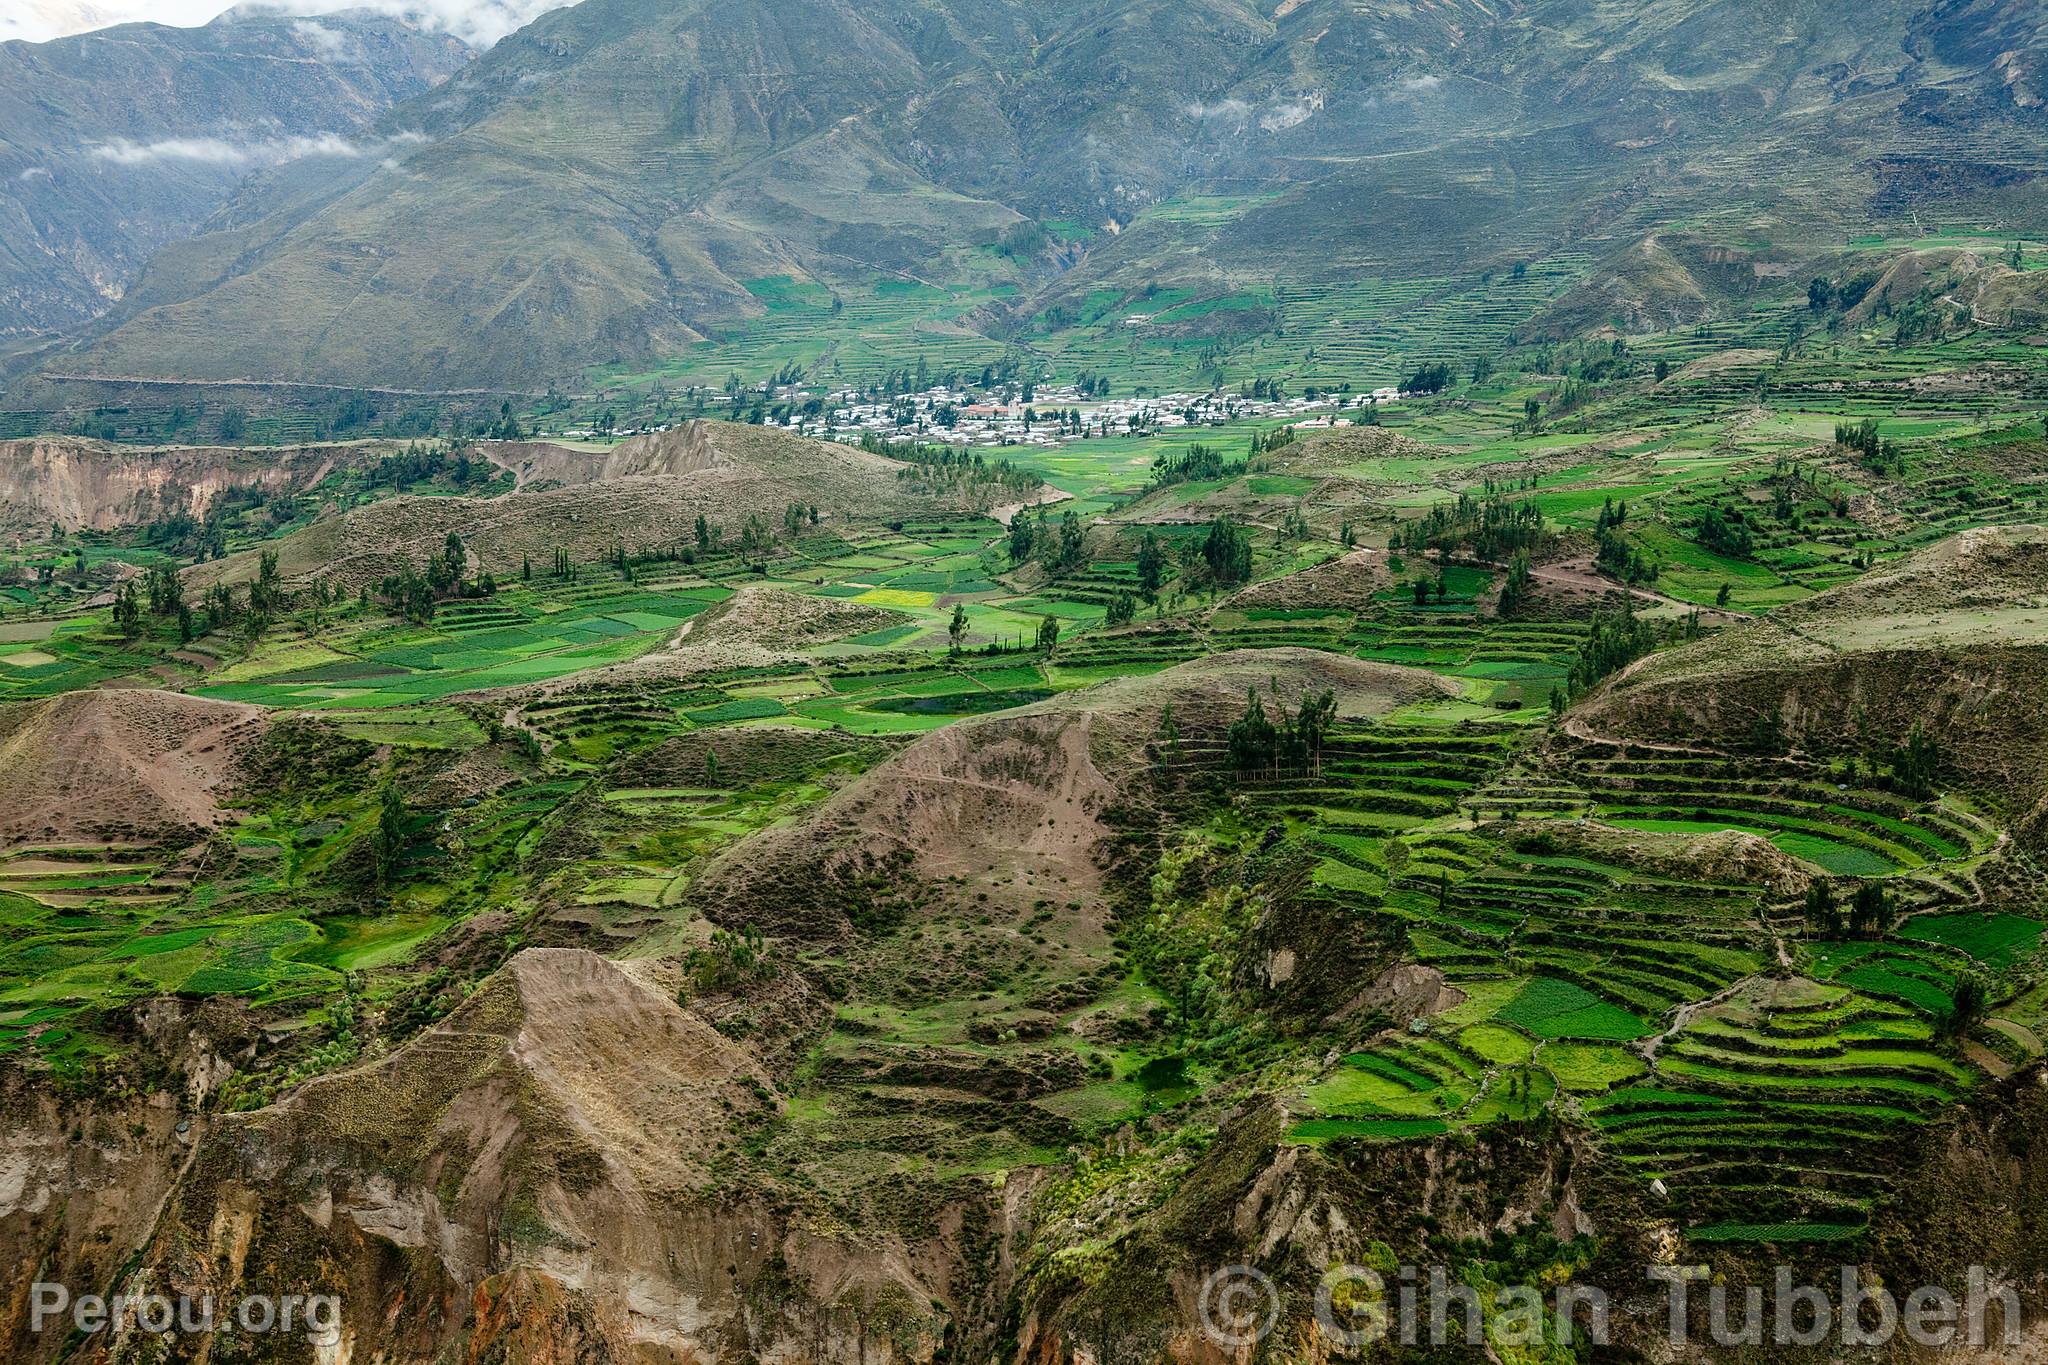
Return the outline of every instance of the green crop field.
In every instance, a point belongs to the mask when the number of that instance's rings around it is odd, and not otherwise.
[[[221,622],[203,600],[209,558],[162,549],[163,527],[59,534],[9,551],[0,638],[0,704],[29,710],[89,689],[245,704],[270,728],[218,782],[205,826],[24,833],[0,853],[0,1054],[85,1087],[133,1054],[123,1011],[228,998],[266,1030],[211,1102],[247,1110],[433,1030],[521,946],[583,946],[621,959],[736,1045],[774,1050],[775,1111],[751,1119],[716,1167],[796,1181],[849,1224],[921,1180],[995,1189],[1028,1166],[1047,1227],[1130,1179],[1134,1209],[1258,1121],[1298,1159],[1365,1173],[1394,1146],[1497,1153],[1557,1136],[1701,1257],[1884,1240],[1918,1140],[2048,1055],[2029,757],[2004,755],[1980,699],[2030,697],[2042,635],[2025,526],[2048,518],[2038,350],[1978,330],[1909,340],[1813,310],[1789,287],[1729,316],[1624,340],[1518,340],[1594,268],[1572,253],[1485,272],[1083,292],[993,344],[974,327],[1015,297],[988,247],[946,284],[765,275],[742,282],[757,313],[676,355],[601,370],[591,390],[523,415],[544,427],[734,415],[817,423],[843,386],[911,397],[918,372],[964,401],[1090,377],[1118,400],[1211,390],[1244,410],[1188,426],[1125,419],[1080,438],[986,449],[1008,480],[908,516],[758,505],[747,540],[538,556],[485,584],[471,565],[424,610],[381,576],[334,594],[301,577],[261,613],[244,574]],[[491,471],[388,487],[350,472],[263,517],[251,506],[217,519],[230,558],[391,495],[524,498]],[[1220,195],[1158,205],[1142,216],[1205,229],[1252,221],[1271,201]],[[121,592],[186,557],[188,619]],[[1958,531],[2012,536],[2012,564],[1951,570]],[[1448,387],[1366,407],[1356,397],[1440,362]],[[1534,1254],[1527,1230],[1499,1236],[1486,1255]],[[1057,499],[1006,525],[1018,489]],[[404,552],[431,569],[438,530]],[[1062,244],[1108,236],[1067,222]]]

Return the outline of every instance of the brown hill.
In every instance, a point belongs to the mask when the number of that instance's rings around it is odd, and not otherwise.
[[[1232,651],[1148,676],[1116,679],[1019,709],[950,725],[915,742],[793,826],[770,830],[733,848],[699,879],[701,894],[730,915],[800,937],[834,937],[865,911],[893,913],[901,886],[933,888],[942,882],[1003,907],[1073,902],[1100,887],[1111,806],[1140,801],[1157,759],[1147,752],[1168,705],[1185,737],[1219,736],[1243,709],[1250,688],[1293,705],[1303,693],[1332,689],[1342,718],[1372,718],[1413,702],[1456,694],[1455,685],[1423,671],[1364,662],[1311,649]],[[1100,933],[1096,924],[1067,926],[1075,934]]]
[[[686,622],[665,646],[634,659],[569,675],[545,683],[498,690],[497,696],[532,698],[748,668],[801,667],[812,661],[798,651],[806,647],[878,630],[907,621],[903,613],[771,586],[748,585],[737,588],[728,600]]]
[[[350,590],[410,566],[417,568],[454,531],[471,551],[472,567],[504,575],[518,570],[525,558],[544,564],[558,547],[580,562],[595,562],[614,552],[694,543],[695,521],[700,514],[734,536],[750,514],[778,531],[790,503],[816,506],[824,526],[875,525],[917,515],[973,510],[969,495],[934,496],[897,477],[902,464],[855,448],[767,429],[712,422],[695,422],[596,453],[532,443],[503,448],[498,457],[521,478],[521,490],[499,498],[398,497],[370,504],[288,536],[276,544],[281,572],[288,581],[322,573]],[[194,569],[194,580],[240,582],[255,577],[257,559],[252,551]]]
[[[210,1286],[237,1293],[288,1279],[340,1297],[340,1332],[322,1359],[644,1361],[849,1358],[864,1316],[881,1302],[908,1309],[896,1326],[913,1343],[928,1332],[938,1288],[922,1281],[903,1245],[884,1235],[856,1255],[757,1190],[721,1187],[716,1174],[747,1130],[780,1107],[770,1081],[744,1050],[616,963],[577,949],[531,949],[520,954],[443,1021],[388,1057],[308,1083],[273,1108],[219,1119],[197,1150],[133,1282]],[[870,1339],[866,1359],[887,1363],[894,1353]]]
[[[1460,476],[1472,474],[1472,467],[1442,458],[1445,452],[1377,425],[1304,430],[1294,442],[1258,457],[1251,472],[1220,484],[1168,485],[1140,499],[1115,519],[1140,524],[1166,525],[1200,523],[1225,514],[1253,524],[1272,526],[1297,510],[1333,537],[1344,521],[1362,522],[1384,513],[1384,500],[1392,490],[1373,464],[1395,459],[1422,464],[1441,460],[1442,473],[1433,480],[1444,486],[1459,485]],[[1278,493],[1259,491],[1256,476],[1277,474],[1312,480],[1314,485],[1303,490]]]
[[[1252,584],[1224,601],[1225,608],[1242,610],[1255,608],[1361,610],[1367,608],[1375,594],[1389,587],[1393,581],[1385,552],[1361,548],[1300,572]]]
[[[1849,318],[1862,325],[1918,301],[1940,306],[1964,323],[2001,329],[2033,329],[2048,325],[2048,273],[2018,271],[1973,252],[1950,247],[1904,253],[1892,259]]]
[[[623,478],[712,474],[734,478],[745,477],[823,479],[834,493],[847,477],[866,479],[895,475],[901,463],[846,446],[812,440],[765,427],[702,419],[628,440],[599,451],[586,451],[548,443],[503,444],[487,448],[496,461],[516,473],[521,487],[574,486]]]
[[[260,708],[151,690],[97,690],[70,693],[0,709],[0,771],[6,772],[9,799],[0,811],[0,847],[97,839],[152,841],[181,836],[217,824],[221,814],[216,802],[244,753],[262,736],[267,724]]]
[[[1571,728],[1579,734],[1649,743],[1682,742],[1744,749],[1762,724],[1776,718],[1789,742],[1816,752],[1870,755],[1874,747],[1899,743],[1917,726],[1938,740],[1947,777],[2022,816],[2048,796],[2048,717],[2035,700],[2048,685],[2048,529],[2014,526],[1967,531],[1842,587],[1686,647],[1651,657],[1614,678],[1572,715]]]

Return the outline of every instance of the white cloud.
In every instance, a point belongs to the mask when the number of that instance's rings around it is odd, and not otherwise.
[[[0,0],[0,41],[16,39],[37,42],[119,24],[147,20],[173,26],[194,26],[206,23],[228,7],[220,0]]]
[[[1275,133],[1287,130],[1304,123],[1323,107],[1323,97],[1318,93],[1303,99],[1278,103],[1260,118],[1260,127],[1266,132]]]
[[[1205,121],[1214,119],[1241,122],[1249,117],[1253,107],[1241,99],[1227,98],[1213,104],[1193,103],[1184,106],[1183,111],[1188,117]]]
[[[475,45],[489,45],[545,13],[573,0],[253,0],[244,10],[313,17],[347,11],[368,11],[406,20],[424,29],[451,33]],[[19,39],[38,42],[122,23],[146,21],[185,28],[209,23],[231,7],[227,0],[0,0],[0,40]]]
[[[314,135],[241,141],[209,136],[168,138],[144,143],[119,138],[87,149],[91,157],[119,165],[133,166],[182,161],[194,163],[238,166],[279,163],[309,156],[354,157],[380,153],[395,143],[421,140],[417,134],[408,134],[371,146],[362,146],[332,132]]]
[[[1435,93],[1441,90],[1443,83],[1442,78],[1432,75],[1424,75],[1405,79],[1397,83],[1396,89],[1401,93],[1414,95]]]
[[[343,56],[347,48],[347,37],[341,32],[309,20],[299,20],[292,25],[292,31],[303,40],[319,55],[331,61]]]
[[[244,9],[306,15],[331,14],[344,9],[372,12],[405,20],[423,29],[448,32],[476,46],[488,46],[545,13],[564,6],[574,0],[251,0]]]

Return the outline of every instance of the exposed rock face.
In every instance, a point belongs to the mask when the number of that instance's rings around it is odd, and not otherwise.
[[[163,448],[121,447],[67,437],[40,437],[0,443],[0,536],[47,535],[53,524],[66,532],[107,531],[138,525],[180,511],[200,519],[227,488],[253,487],[272,492],[310,489],[338,467],[375,457],[372,447],[328,446],[255,451],[230,448],[173,447]]]
[[[581,950],[527,950],[440,1024],[388,1058],[310,1083],[270,1110],[222,1118],[201,1144],[139,1261],[131,1288],[238,1297],[293,1289],[339,1295],[343,1322],[324,1360],[663,1362],[758,1359],[880,1362],[929,1359],[943,1335],[958,1250],[882,1237],[858,1246],[796,1214],[785,1194],[723,1185],[718,1174],[746,1127],[781,1102],[749,1054],[612,962]]]

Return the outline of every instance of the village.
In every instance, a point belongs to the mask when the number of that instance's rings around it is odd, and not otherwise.
[[[1104,399],[1070,385],[1035,390],[1013,386],[991,394],[935,387],[919,393],[883,397],[845,389],[828,395],[822,416],[790,415],[769,424],[825,439],[856,442],[871,437],[887,443],[946,444],[965,447],[1057,446],[1080,440],[1145,435],[1172,428],[1218,426],[1248,420],[1292,419],[1298,427],[1347,426],[1366,421],[1377,407],[1400,399],[1399,389],[1387,388],[1364,394],[1313,393],[1292,397],[1254,397],[1222,391]]]
[[[1290,396],[1279,382],[1259,381],[1230,389],[1110,397],[1107,382],[1085,378],[1058,386],[1021,380],[990,382],[985,374],[982,384],[940,382],[909,392],[882,386],[844,387],[821,394],[798,381],[770,383],[755,389],[729,382],[725,396],[732,420],[848,444],[1055,448],[1081,440],[1141,437],[1176,428],[1221,427],[1232,423],[1281,421],[1303,428],[1374,424],[1379,410],[1410,396],[1393,385],[1364,392],[1311,388]],[[664,414],[651,423],[624,424],[610,421],[571,426],[549,433],[568,439],[616,439],[665,430],[675,422]],[[712,391],[690,388],[677,404],[692,415],[714,414]]]

